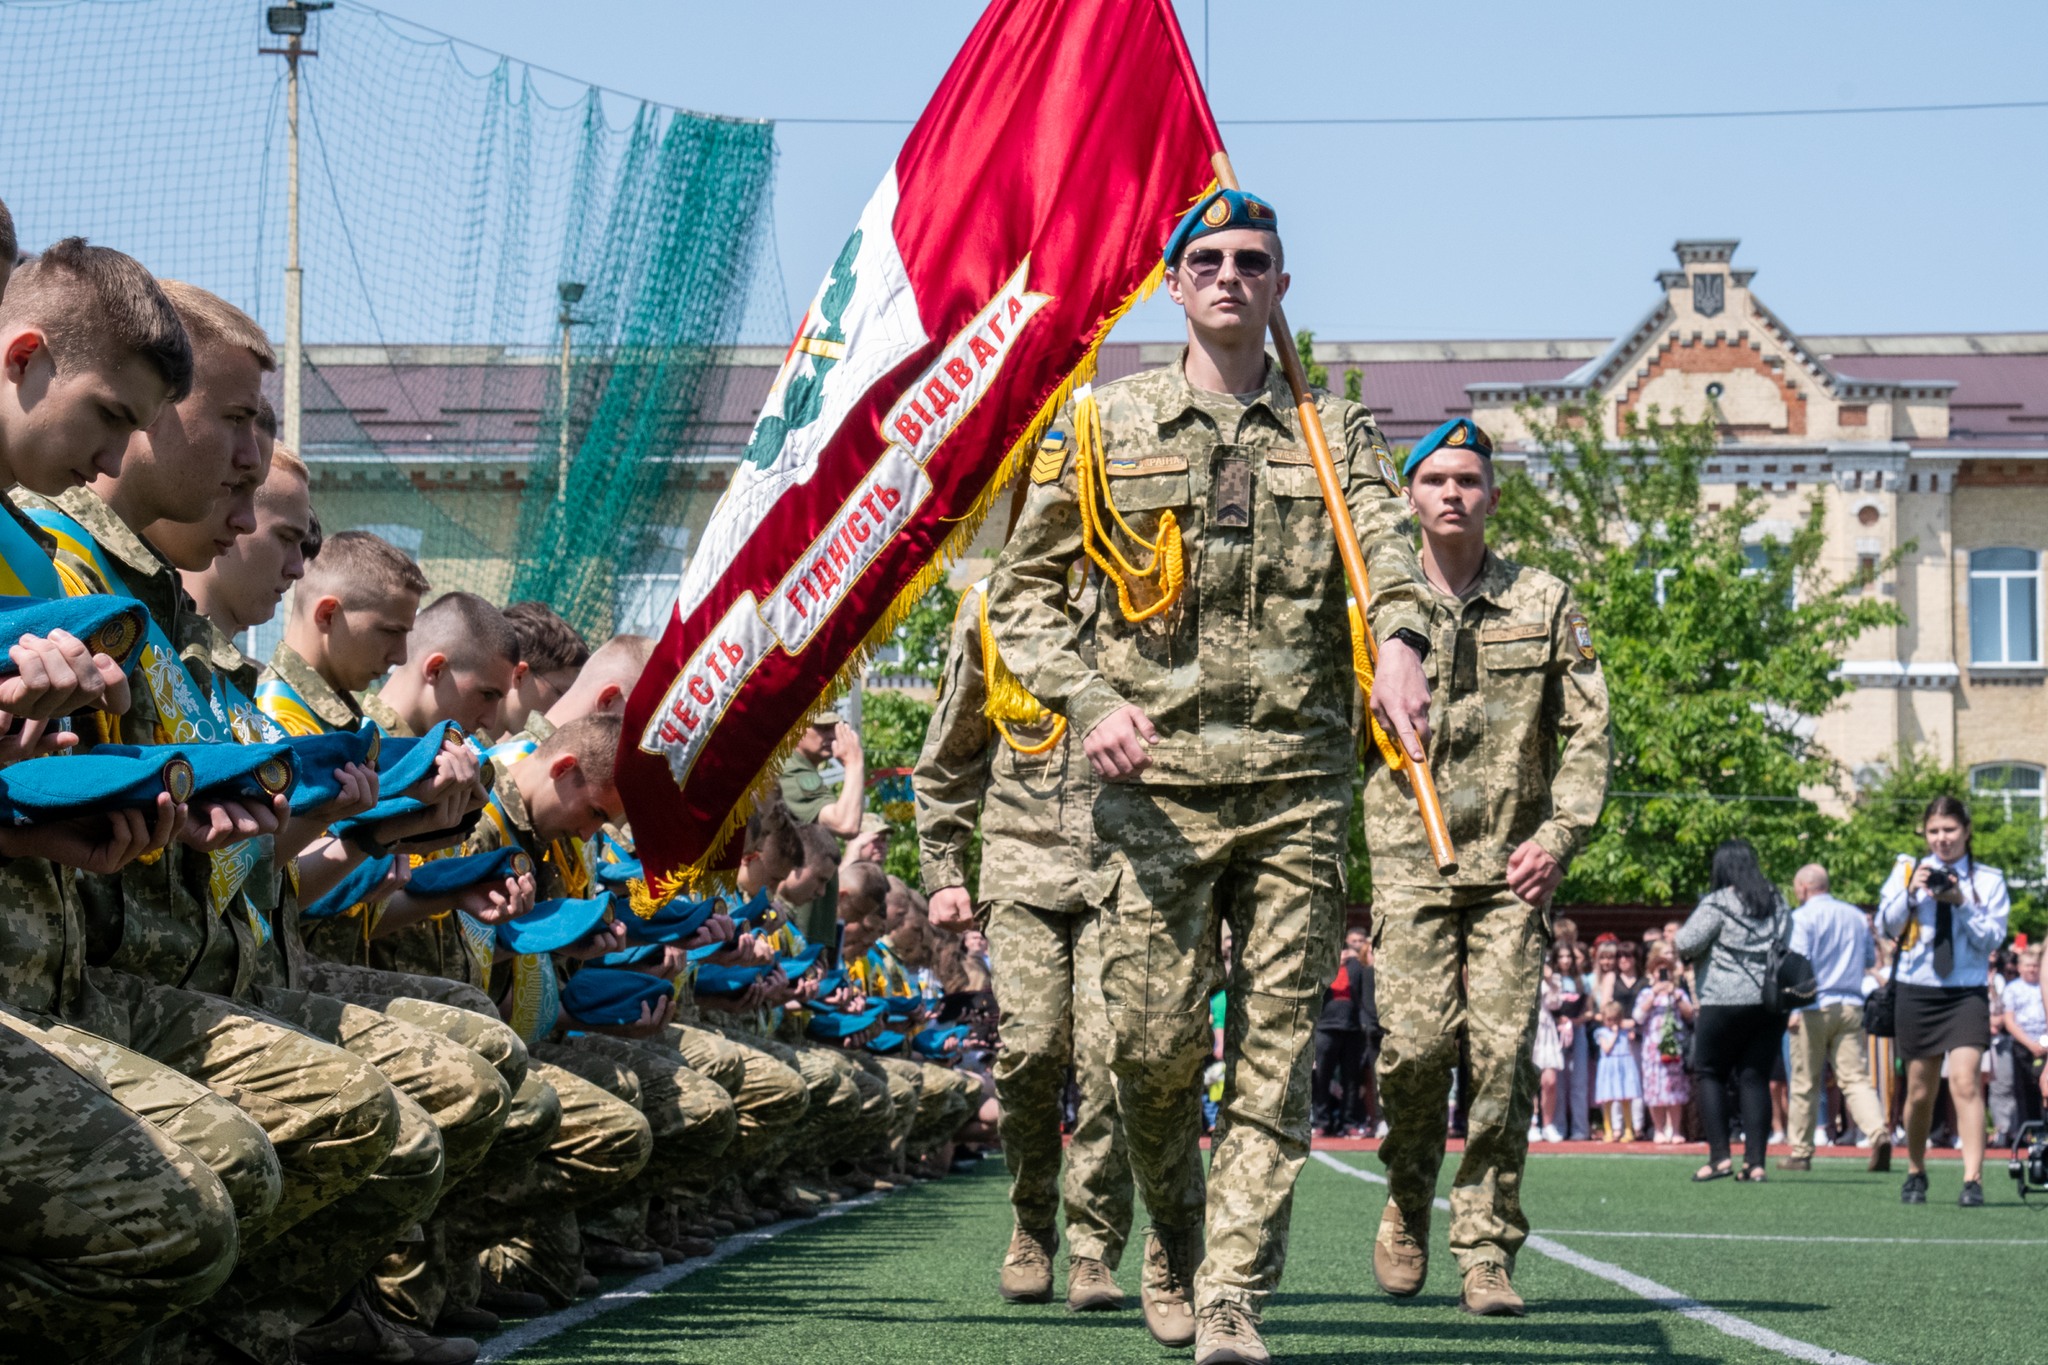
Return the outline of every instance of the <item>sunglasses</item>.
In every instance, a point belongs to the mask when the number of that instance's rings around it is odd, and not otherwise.
[[[1229,250],[1214,248],[1197,248],[1186,251],[1181,262],[1191,273],[1201,278],[1211,278],[1219,274],[1226,256],[1234,258],[1238,275],[1248,279],[1262,276],[1275,267],[1274,255],[1262,249],[1250,248]]]

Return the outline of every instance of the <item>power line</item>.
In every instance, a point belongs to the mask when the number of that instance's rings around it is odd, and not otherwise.
[[[1219,126],[1242,127],[1438,126],[1652,122],[1919,114],[2048,109],[2048,100],[1967,103],[1733,110],[1613,112],[1609,113],[1472,115],[1456,116],[1349,116],[1277,118],[1218,118]],[[773,120],[780,125],[908,126],[915,121],[907,118],[825,117],[788,117]]]

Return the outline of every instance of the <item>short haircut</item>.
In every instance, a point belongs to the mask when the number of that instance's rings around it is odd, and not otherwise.
[[[428,580],[415,562],[396,547],[370,532],[353,530],[334,533],[323,541],[317,567],[309,562],[306,576],[295,589],[295,600],[313,603],[320,597],[332,595],[348,608],[362,607],[367,601],[404,593],[422,595],[429,590]]]
[[[518,661],[527,664],[531,672],[546,674],[569,668],[580,668],[590,659],[592,650],[581,634],[549,606],[539,601],[528,600],[510,604],[503,613],[512,625],[518,640]]]
[[[837,868],[841,855],[841,848],[836,835],[813,821],[798,825],[798,834],[804,850],[803,867],[830,871]]]
[[[805,849],[790,811],[779,794],[772,792],[759,803],[746,822],[744,851],[775,855],[793,869],[804,865]]]
[[[0,266],[10,267],[14,264],[19,251],[18,239],[12,217],[4,201],[0,201]]]
[[[858,861],[841,868],[842,897],[849,886],[853,893],[869,903],[870,913],[881,911],[886,904],[890,888],[889,879],[880,865],[870,861]]]
[[[305,564],[310,567],[314,560],[320,555],[325,543],[325,534],[316,509],[309,510],[307,537],[300,543]]]
[[[582,716],[562,726],[536,747],[533,758],[545,762],[563,754],[574,755],[587,783],[595,790],[606,793],[616,792],[616,757],[623,729],[622,718],[615,713]]]
[[[161,280],[160,284],[190,336],[193,350],[212,343],[246,349],[255,355],[262,370],[268,372],[277,369],[277,357],[266,333],[246,312],[209,291],[177,280]]]
[[[298,478],[303,481],[310,482],[309,470],[305,462],[297,453],[286,447],[280,445],[274,447],[271,467],[273,471],[281,470]]]
[[[166,383],[172,403],[182,400],[191,390],[194,354],[187,327],[163,288],[137,260],[110,248],[91,246],[82,237],[65,238],[16,270],[0,305],[0,327],[33,326],[49,338],[53,363],[61,373],[84,360],[117,363],[132,355],[141,358]]]
[[[470,672],[495,662],[518,663],[518,639],[513,626],[502,611],[483,598],[472,593],[457,591],[442,595],[418,614],[412,636],[411,659],[417,662],[438,651],[453,666]]]
[[[278,438],[280,431],[279,418],[275,408],[267,397],[260,397],[254,422],[256,429],[274,441]]]
[[[648,636],[636,634],[621,634],[613,637],[597,648],[581,666],[584,674],[595,677],[602,681],[616,681],[629,691],[644,671],[656,647],[656,641]]]

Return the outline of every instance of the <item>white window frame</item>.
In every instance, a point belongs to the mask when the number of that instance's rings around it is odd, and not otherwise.
[[[1984,546],[1968,550],[1966,610],[1970,623],[1970,662],[1974,667],[2038,667],[2042,665],[2043,613],[2043,577],[2040,551],[2018,546]],[[2007,630],[2010,618],[2009,595],[2014,580],[2027,580],[2032,586],[2034,605],[2034,650],[2031,658],[2011,658]],[[1980,582],[1997,583],[1999,591],[1997,657],[1987,657],[1987,641],[1980,639],[1976,629],[1975,610],[1977,589]],[[2032,567],[2027,570],[1978,568],[1979,556],[2000,551],[2021,552],[2032,557]]]
[[[680,590],[692,536],[688,526],[659,526],[646,528],[634,570],[615,575],[613,590],[614,633],[640,633],[659,637],[666,627],[668,615]]]
[[[2031,774],[2035,780],[2031,798],[2037,817],[2048,822],[2048,770],[2039,764],[2020,761],[2004,761],[1971,766],[1969,777],[1972,803],[1980,806],[1987,801],[1996,800],[2001,804],[2007,819],[2012,818],[2016,798],[2022,804],[2028,800],[2028,789],[2024,787],[1979,785],[1986,779],[2007,774]]]

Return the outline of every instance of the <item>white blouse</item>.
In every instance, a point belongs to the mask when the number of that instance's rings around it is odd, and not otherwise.
[[[1878,932],[1886,938],[1900,939],[1909,920],[1918,922],[1918,936],[1899,962],[1898,981],[1922,987],[1986,987],[1991,953],[2002,945],[2007,935],[2010,898],[2003,872],[1966,857],[1961,864],[1949,865],[1929,854],[1914,865],[1945,867],[1956,874],[1964,903],[1951,906],[1953,961],[1946,978],[1935,973],[1933,949],[1937,903],[1933,896],[1909,891],[1911,875],[1900,862],[1881,889],[1877,918]]]

